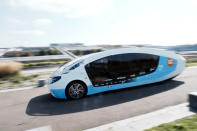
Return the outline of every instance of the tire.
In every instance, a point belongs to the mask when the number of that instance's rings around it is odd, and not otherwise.
[[[73,81],[75,82],[72,82],[67,86],[66,91],[66,95],[68,98],[69,99],[79,99],[85,96],[87,92],[87,90],[86,86],[83,82],[77,81]]]

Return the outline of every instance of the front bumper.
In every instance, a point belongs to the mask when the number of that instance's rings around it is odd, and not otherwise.
[[[53,97],[61,99],[66,99],[65,90],[66,89],[50,89],[49,87],[50,93],[51,93]]]

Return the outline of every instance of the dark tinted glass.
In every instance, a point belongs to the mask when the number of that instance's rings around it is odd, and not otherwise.
[[[115,78],[122,77],[126,77],[128,75],[129,65],[127,59],[124,58],[126,58],[125,54],[119,54],[121,55],[117,55],[109,56],[108,59],[108,70],[110,74],[110,75],[113,79]]]
[[[94,85],[103,85],[105,80],[109,79],[108,68],[108,60],[107,58],[103,58],[101,59],[100,59],[86,65],[85,67],[89,77],[93,84]]]
[[[159,59],[159,56],[148,54],[141,54],[136,53],[132,54],[127,54],[127,58],[126,56],[125,59],[128,59],[129,63],[129,67],[130,67],[129,73],[134,76],[144,75],[154,72],[157,67]]]
[[[129,53],[127,54],[123,54],[108,56],[90,63],[85,66],[85,68],[90,79],[94,86],[98,86],[116,84],[121,83],[128,82],[132,81],[132,78],[139,76],[145,75],[151,73],[155,71],[157,67],[159,59],[159,56],[148,54],[133,53]]]

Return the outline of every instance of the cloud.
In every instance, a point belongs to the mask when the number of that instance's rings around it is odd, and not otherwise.
[[[13,7],[24,7],[29,8],[33,10],[45,11],[48,12],[61,13],[65,14],[68,17],[78,17],[92,15],[97,14],[103,12],[112,8],[112,0],[9,0],[9,5]]]
[[[34,21],[33,20],[33,25],[36,26],[42,26],[49,25],[53,23],[50,19],[42,18],[43,19],[38,19]]]
[[[19,19],[12,17],[8,17],[7,21],[12,24],[17,25],[22,25],[26,24],[25,21],[23,21]]]
[[[12,32],[17,35],[26,35],[31,36],[29,35],[37,36],[41,36],[45,34],[45,32],[41,30],[21,30],[17,31]]]

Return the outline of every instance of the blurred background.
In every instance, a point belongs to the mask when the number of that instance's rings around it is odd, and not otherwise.
[[[4,89],[20,87],[35,86],[39,80],[46,80],[50,75],[54,71],[60,66],[78,57],[89,54],[116,48],[132,47],[134,46],[139,48],[144,47],[156,48],[173,51],[184,56],[187,60],[187,66],[193,66],[197,65],[197,39],[196,35],[197,25],[197,18],[196,14],[197,10],[197,4],[196,0],[167,0],[163,1],[153,0],[137,0],[139,1],[127,0],[122,1],[116,0],[71,0],[73,1],[65,0],[1,0],[0,3],[0,62],[0,89]]]

